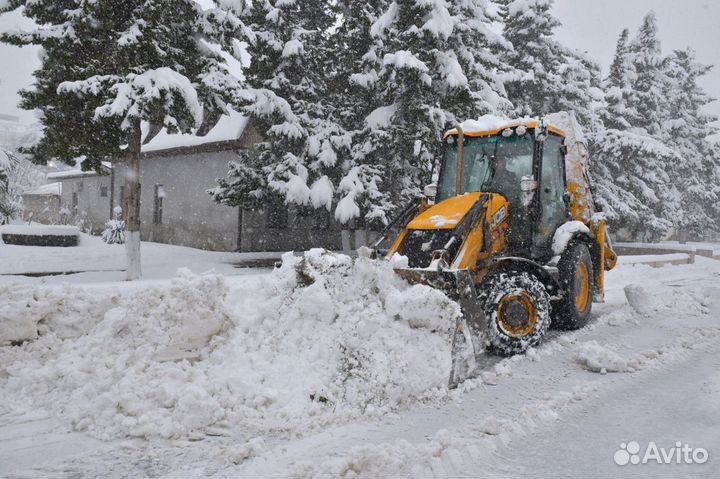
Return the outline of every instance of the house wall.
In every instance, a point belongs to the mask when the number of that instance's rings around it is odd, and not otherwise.
[[[180,154],[169,156],[153,156],[144,158],[141,164],[141,216],[142,226],[141,235],[143,240],[186,246],[210,250],[228,251],[237,250],[239,209],[217,204],[213,201],[206,191],[216,184],[216,178],[226,175],[228,162],[237,157],[233,151],[212,152]],[[162,201],[162,213],[159,223],[155,217],[155,185],[161,185],[165,195]],[[116,204],[120,205],[120,191],[125,166],[117,163],[116,172]]]
[[[94,234],[98,234],[104,230],[105,224],[110,217],[110,188],[111,176],[106,174],[101,176],[91,176],[76,178],[66,178],[62,180],[61,208],[68,210],[71,216],[70,223],[82,223],[82,227]],[[77,193],[77,208],[73,208],[73,193]],[[103,187],[107,187],[107,196],[101,196]]]
[[[22,213],[24,221],[31,221],[48,225],[55,224],[59,224],[61,220],[60,216],[61,202],[61,197],[58,195],[42,195],[22,194],[23,204],[23,211]]]
[[[341,231],[339,224],[334,220],[331,213],[324,210],[317,211],[304,215],[298,207],[282,205],[287,211],[286,227],[274,227],[271,221],[269,207],[255,211],[243,210],[243,228],[241,234],[241,251],[301,251],[313,248],[324,248],[332,250],[338,250],[342,248]]]

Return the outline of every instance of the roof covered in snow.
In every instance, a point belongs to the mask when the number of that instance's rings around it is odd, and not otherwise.
[[[54,195],[57,196],[61,195],[62,191],[62,182],[54,182],[52,183],[46,184],[26,191],[22,194],[27,195],[46,195],[50,196]]]
[[[56,172],[50,173],[47,176],[48,179],[60,179],[58,180],[66,179],[87,177],[98,176],[97,172],[93,171],[83,171],[79,169],[74,169]]]
[[[78,163],[76,167],[71,169],[49,173],[47,175],[47,180],[61,180],[79,178],[92,177],[100,175],[95,170],[83,171]],[[102,168],[108,174],[112,168],[112,164],[108,162],[102,161]]]
[[[148,140],[149,125],[145,124],[143,126],[144,143],[141,150],[145,153],[160,151],[186,147],[194,147],[211,143],[216,143],[239,140],[244,132],[248,124],[248,118],[231,109],[228,114],[221,116],[215,125],[204,135],[197,134],[201,127],[191,134],[170,134],[163,128],[159,133]]]

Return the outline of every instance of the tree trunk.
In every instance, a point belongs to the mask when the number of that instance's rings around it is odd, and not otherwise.
[[[140,195],[141,187],[140,183],[141,139],[140,121],[135,121],[128,137],[128,147],[126,159],[125,188],[125,202],[124,207],[126,222],[126,280],[131,281],[141,278],[140,243],[140,231],[141,227],[140,214]]]

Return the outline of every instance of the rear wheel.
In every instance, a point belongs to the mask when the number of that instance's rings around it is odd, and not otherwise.
[[[550,299],[544,285],[534,276],[525,272],[504,272],[493,275],[481,286],[478,296],[488,322],[488,340],[492,350],[503,355],[510,355],[524,352],[528,347],[536,345],[544,335],[550,324]]]
[[[590,321],[592,306],[592,296],[594,272],[591,256],[587,246],[582,243],[575,243],[565,251],[558,265],[559,281],[562,299],[553,304],[553,310],[554,314],[553,323],[556,328],[567,330],[578,329],[585,326]]]

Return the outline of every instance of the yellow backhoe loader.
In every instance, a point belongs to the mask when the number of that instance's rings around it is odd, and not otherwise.
[[[407,257],[408,267],[395,270],[411,283],[422,283],[443,289],[460,304],[464,317],[456,324],[453,342],[453,368],[449,381],[452,387],[473,372],[472,360],[486,354],[513,355],[537,344],[551,325],[559,329],[576,329],[585,325],[590,318],[592,302],[602,302],[604,297],[604,273],[615,266],[617,257],[611,246],[603,216],[596,213],[586,170],[587,150],[579,125],[572,113],[562,112],[539,119],[506,120],[494,117],[465,122],[445,134],[446,153],[440,165],[438,183],[426,188],[425,195],[396,218],[374,245],[377,249],[392,231],[401,230],[386,254],[388,259],[397,254]]]

